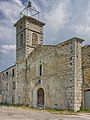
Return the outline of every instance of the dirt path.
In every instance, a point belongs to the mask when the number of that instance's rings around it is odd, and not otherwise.
[[[19,108],[7,107],[2,106],[1,108],[0,106],[0,120],[90,120],[90,114],[85,114],[71,115],[67,115],[57,114],[53,114],[49,112],[41,110],[42,111],[36,110],[31,110]]]

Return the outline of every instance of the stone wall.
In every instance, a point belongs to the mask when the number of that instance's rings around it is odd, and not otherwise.
[[[16,75],[16,66],[14,66],[16,65],[12,66],[9,68],[1,72],[1,79],[2,93],[2,103],[16,104],[15,103],[15,89]],[[14,69],[14,74],[13,72]]]
[[[82,70],[83,76],[82,74],[83,78],[83,87],[82,85],[83,89],[83,95],[82,93],[83,98],[82,103],[85,109],[85,93],[88,89],[90,92],[90,45],[85,45],[87,46],[83,46],[82,49],[82,68],[83,72]],[[87,97],[87,99],[88,99],[88,98]]]
[[[83,90],[87,90],[90,89],[90,45],[82,47],[82,42],[84,41],[78,38],[73,38],[57,45],[42,45],[43,41],[43,27],[45,24],[33,18],[31,18],[27,16],[24,16],[18,20],[15,24],[16,30],[16,65],[12,66],[9,68],[0,73],[0,85],[2,97],[2,103],[19,104],[29,105],[31,107],[37,107],[37,92],[40,87],[44,90],[44,106],[45,108],[49,108],[67,110],[72,110],[77,111],[80,109],[83,96]],[[34,46],[32,41],[32,37],[33,33],[37,35],[37,38],[33,40],[36,41],[36,45]],[[40,72],[40,66],[42,66],[42,75]],[[14,77],[13,74],[13,68],[14,70]]]
[[[15,103],[18,104],[27,104],[27,94],[28,90],[27,85],[27,58],[28,56],[38,44],[42,44],[43,40],[43,27],[45,24],[33,18],[26,16],[24,16],[18,20],[15,24],[17,37],[16,39],[17,43],[16,48],[17,46],[16,55],[17,53],[16,66],[16,70],[17,68],[16,75],[16,87],[17,85],[16,90],[16,98]],[[36,38],[37,45],[35,46],[32,45],[32,37],[33,33],[37,35],[37,40]],[[20,43],[20,39],[19,39],[21,34],[23,34],[23,41],[24,41],[23,45],[19,46],[18,47],[18,43]],[[22,29],[19,28],[23,27],[22,28]]]
[[[83,75],[83,81],[84,85],[83,83],[83,89],[87,89],[90,88],[90,45],[88,45],[83,47],[82,48],[82,61]]]
[[[48,108],[65,109],[76,110],[76,111],[80,109],[81,103],[81,89],[82,81],[81,72],[82,74],[81,67],[81,44],[82,40],[74,38],[74,39],[69,40],[56,46],[39,46],[35,49],[32,52],[27,60],[27,71],[28,89],[28,105],[36,107],[37,105],[37,91],[40,87],[44,89],[45,93],[45,105],[44,107]],[[43,67],[43,75],[41,76],[37,76],[37,73],[38,67],[41,63]],[[40,80],[40,84],[39,82]]]
[[[22,59],[25,59],[26,57],[26,32],[24,31],[25,29],[25,21],[21,21],[17,27],[16,30],[16,61],[18,61]],[[21,33],[22,35],[22,39],[21,38]],[[21,45],[21,40],[22,42],[22,43]]]
[[[21,18],[16,22],[14,26],[16,27],[16,61],[25,60],[31,52],[36,46],[33,46],[32,43],[32,35],[33,33],[37,34],[38,40],[37,39],[37,44],[42,44],[43,42],[43,27],[45,24],[41,22],[36,20],[36,19],[28,17],[29,16],[24,16]],[[22,34],[22,38],[21,36]]]
[[[80,109],[82,98],[82,67],[81,48],[81,44],[83,40],[77,38],[73,38],[71,39],[66,41],[62,43],[55,46],[51,45],[39,45],[30,53],[29,57],[25,60],[18,61],[16,62],[16,66],[13,66],[9,68],[1,73],[2,91],[2,102],[5,103],[21,104],[28,105],[31,107],[37,107],[37,92],[39,88],[43,88],[44,92],[44,106],[45,108],[49,108],[67,110],[72,110],[76,111]],[[15,82],[16,84],[16,89],[12,91],[12,83]],[[40,65],[42,65],[42,74],[40,77]],[[14,76],[12,76],[12,72],[13,68],[15,71]]]
[[[66,110],[64,109],[72,110],[76,111],[80,109],[82,98],[82,67],[81,48],[81,44],[83,40],[77,38],[73,38],[69,40],[55,46],[51,45],[39,45],[30,53],[29,57],[25,60],[18,61],[16,62],[16,66],[13,66],[6,70],[1,73],[2,91],[2,102],[5,103],[11,103],[28,105],[31,107],[37,107],[37,92],[39,88],[43,88],[45,94],[44,95],[44,107],[47,108],[59,109]],[[15,82],[16,84],[16,89],[12,91],[12,83]],[[40,77],[40,65],[42,65],[42,74]],[[13,68],[15,71],[14,76],[12,76],[12,72]]]
[[[27,85],[26,72],[26,60],[19,62],[17,62],[16,67],[17,70],[16,79],[17,77],[16,82],[16,93],[15,100],[15,104],[22,104],[26,105],[27,103],[26,94],[27,96],[26,90],[28,90]]]
[[[2,101],[2,90],[1,79],[1,71],[0,73],[0,104]]]
[[[2,90],[1,87],[1,71],[0,74],[0,96],[2,94],[1,91]]]
[[[82,101],[82,87],[83,83],[82,76],[82,57],[81,53],[82,55],[81,47],[82,49],[82,44],[80,44],[84,41],[83,40],[79,40],[75,42],[75,97],[74,110],[76,111],[80,110],[81,105]]]

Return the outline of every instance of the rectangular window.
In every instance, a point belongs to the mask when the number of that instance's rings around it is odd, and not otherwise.
[[[41,64],[37,64],[36,67],[36,76],[39,77],[43,75],[43,65]]]
[[[24,45],[23,44],[23,34],[21,34],[20,37],[20,46]]]
[[[20,31],[22,28],[22,26],[20,26]]]
[[[6,83],[6,91],[8,91],[8,83]]]
[[[6,72],[7,77],[8,76],[8,72]]]
[[[42,76],[42,65],[40,65],[40,76]]]
[[[12,90],[15,90],[15,81],[13,81],[12,84]]]
[[[4,73],[2,79],[3,81],[4,79]]]
[[[14,68],[12,71],[12,75],[14,78]]]

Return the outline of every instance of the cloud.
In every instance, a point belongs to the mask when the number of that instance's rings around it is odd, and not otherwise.
[[[82,25],[76,25],[74,26],[75,28],[75,32],[79,34],[84,34],[82,33],[87,34],[89,31],[90,33],[90,26]]]
[[[63,39],[60,37],[60,33],[58,34],[59,31],[63,30],[63,28],[65,28],[69,22],[71,13],[70,14],[71,7],[70,9],[71,5],[70,7],[71,3],[71,0],[58,0],[60,1],[56,0],[57,1],[52,0],[52,2],[50,1],[44,0],[44,4],[43,7],[44,5],[45,10],[41,12],[41,14],[42,20],[46,22],[45,33],[45,39],[44,43],[47,44],[57,44],[59,42],[60,44],[60,41],[61,43],[60,38]],[[43,2],[41,3],[43,4]]]
[[[22,6],[22,1],[20,0],[9,0],[12,1],[14,3],[15,3],[20,6]]]
[[[9,55],[13,55],[15,54],[10,54],[11,52],[15,53],[16,47],[16,45],[1,45],[0,48],[0,53],[3,54],[7,55],[5,54]]]
[[[22,4],[20,4],[21,2],[20,3],[19,2],[17,2],[17,0],[14,1],[14,0],[6,1],[6,2],[3,2],[2,1],[0,2],[0,10],[3,14],[5,16],[5,18],[3,18],[7,24],[7,25],[9,24],[9,25],[12,25],[18,17],[19,18],[19,14],[21,11],[23,6]],[[20,0],[18,0],[18,1],[20,1]],[[0,17],[1,18],[2,16]],[[8,20],[8,21],[7,20]],[[6,21],[7,21],[7,22]]]
[[[65,23],[66,25],[69,19],[68,15],[69,16],[68,10],[67,12],[68,6],[68,5],[70,2],[70,0],[66,0],[68,1],[63,1],[59,3],[58,4],[57,6],[55,5],[57,7],[53,8],[52,9],[52,10],[46,14],[45,13],[45,18],[47,23],[50,27],[51,30],[53,28],[57,33],[57,30],[64,27],[65,25]]]
[[[15,56],[16,58],[15,51],[16,53],[15,46],[16,43],[15,40],[16,42],[15,38],[16,40],[15,36],[16,38],[15,33],[15,27],[14,29],[13,25],[15,22],[16,21],[20,18],[20,14],[19,14],[22,10],[24,6],[23,5],[21,0],[8,0],[10,1],[5,0],[1,0],[0,3],[0,70],[2,70],[11,65],[15,62]]]
[[[0,66],[1,68],[0,69],[3,70],[8,67],[14,64],[15,64],[15,60],[16,58],[15,59],[16,53],[15,51],[16,47],[15,45],[0,45]]]
[[[84,44],[90,44],[90,4],[90,0],[49,0],[30,0],[32,1],[32,5],[38,10],[40,11],[40,21],[42,21],[46,23],[46,25],[44,28],[44,44],[57,44],[73,37],[79,37],[86,40],[85,41]],[[14,55],[15,53],[15,33],[15,29],[13,26],[13,25],[20,17],[20,13],[24,7],[25,6],[21,3],[23,2],[25,5],[25,0],[21,1],[22,0],[1,0],[0,3],[0,47],[1,51],[0,55],[0,59],[2,62],[0,61],[0,62],[2,66],[1,70],[2,69],[6,67],[8,63],[13,63],[15,60],[15,55],[14,58],[11,54],[13,50]],[[4,59],[8,56],[8,60]]]
[[[69,39],[76,36],[77,37],[81,37],[79,38],[85,39],[84,45],[85,44],[90,44],[90,39],[89,41],[90,35],[90,5],[90,1],[88,0],[87,1],[83,0],[78,0],[78,2],[75,0],[61,0],[57,1],[52,0],[52,2],[47,0],[44,0],[43,2],[40,0],[41,4],[45,4],[41,6],[44,8],[41,7],[41,9],[46,8],[45,9],[47,10],[40,10],[43,12],[41,14],[42,20],[46,22],[45,33],[45,39],[44,43],[47,44],[56,44],[68,39]]]
[[[1,43],[6,44],[11,43],[15,44],[15,27],[14,29],[13,25],[18,18],[19,20],[20,15],[18,14],[21,12],[23,5],[22,5],[20,0],[11,0],[9,1],[0,1],[0,14],[1,12],[0,17],[0,39]]]

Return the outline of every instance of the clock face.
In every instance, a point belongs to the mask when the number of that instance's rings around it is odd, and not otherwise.
[[[32,36],[32,46],[34,46],[38,45],[38,35],[35,33],[33,33]]]

